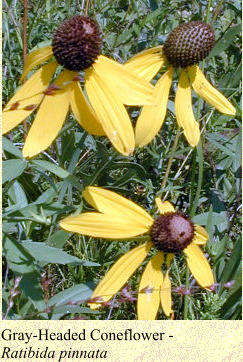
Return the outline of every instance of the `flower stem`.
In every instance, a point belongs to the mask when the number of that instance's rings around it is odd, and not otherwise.
[[[22,38],[23,42],[23,50],[22,54],[23,58],[23,64],[25,65],[27,54],[27,33],[28,15],[28,0],[24,0],[23,3],[24,8],[23,21],[23,34]],[[25,119],[23,123],[24,133],[24,139],[26,139],[27,135],[27,123]],[[26,79],[23,79],[23,83],[25,80]]]
[[[192,204],[190,214],[190,216],[192,219],[195,215],[198,204],[199,199],[200,195],[203,178],[203,154],[202,143],[201,138],[197,147],[197,154],[198,158],[199,170],[197,186],[196,194],[194,199],[194,203],[193,201],[193,199],[191,199],[191,205]],[[193,202],[193,205],[192,203]]]
[[[192,183],[191,191],[190,206],[190,218],[193,218],[195,215],[199,200],[202,185],[203,177],[203,153],[201,137],[200,138],[197,148],[197,155],[194,153],[194,156],[192,172],[192,179],[191,177]],[[189,297],[185,295],[184,302],[184,309],[183,314],[184,320],[188,319],[188,317]],[[193,197],[194,195],[195,171],[196,173],[196,155],[197,157],[198,155],[198,168],[199,166],[198,177],[197,188],[195,198]],[[206,18],[205,20],[207,24],[209,21],[210,13],[210,9],[212,4],[212,0],[208,0],[207,5]],[[199,123],[201,104],[201,100],[200,98],[198,102],[197,115],[197,120]],[[186,274],[186,287],[188,290],[189,286],[189,269],[187,265]],[[205,62],[204,60],[202,63],[202,71],[204,70]]]
[[[162,193],[164,188],[165,188],[168,178],[169,173],[171,168],[174,157],[174,154],[176,150],[178,143],[178,142],[180,135],[180,131],[178,128],[177,131],[172,148],[171,153],[171,157],[170,157],[168,162],[167,167],[163,181],[161,185],[161,192],[159,193]]]
[[[223,5],[225,1],[226,0],[221,0],[221,1],[217,6],[213,16],[213,20],[212,18],[211,22],[213,24],[220,12]]]
[[[89,8],[89,4],[90,0],[87,0],[86,5],[85,12],[85,16],[88,16]]]
[[[187,320],[188,318],[189,300],[189,299],[188,295],[185,295],[184,300],[184,305],[183,316],[184,320]],[[186,287],[188,290],[189,286],[189,269],[187,265],[186,270]]]

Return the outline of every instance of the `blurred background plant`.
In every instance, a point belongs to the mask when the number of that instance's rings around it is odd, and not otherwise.
[[[70,115],[56,142],[47,151],[30,161],[23,159],[21,152],[25,130],[21,125],[3,139],[3,317],[9,319],[136,319],[135,303],[137,286],[140,275],[139,270],[113,302],[98,311],[91,311],[85,303],[92,293],[92,289],[116,260],[137,242],[112,242],[67,233],[58,227],[58,221],[69,213],[90,209],[82,198],[82,189],[89,184],[107,187],[133,200],[154,214],[154,197],[160,190],[169,158],[173,156],[170,173],[161,197],[167,195],[174,205],[189,214],[192,209],[198,182],[198,156],[181,135],[176,151],[172,154],[171,148],[177,131],[174,112],[173,91],[170,96],[165,124],[157,137],[147,146],[137,150],[133,156],[125,157],[116,153],[105,138],[92,137],[82,130]],[[205,62],[205,72],[208,78],[237,107],[237,117],[233,118],[220,114],[205,103],[200,103],[200,120],[202,132],[203,172],[202,187],[193,221],[206,227],[211,238],[205,249],[213,269],[217,283],[211,292],[201,290],[192,278],[186,286],[187,272],[180,256],[173,262],[171,271],[175,319],[183,319],[185,297],[188,305],[187,319],[241,319],[241,123],[241,57],[240,52],[241,38],[241,5],[239,0],[231,1],[211,1],[210,21],[214,29],[217,41],[210,55]],[[92,0],[89,5],[89,14],[97,20],[103,32],[103,54],[123,62],[141,50],[164,43],[168,33],[180,23],[195,20],[204,20],[208,1],[162,1],[150,0],[126,1]],[[23,67],[23,31],[24,1],[3,0],[3,105],[9,99],[19,85],[19,81]],[[77,13],[85,13],[87,1],[28,0],[27,51],[50,44],[53,32],[63,20]],[[135,120],[140,109],[130,107],[131,116]],[[194,93],[193,102],[196,111],[198,107],[198,99]],[[165,319],[162,313],[157,318]],[[31,117],[27,122],[28,128],[31,121]]]

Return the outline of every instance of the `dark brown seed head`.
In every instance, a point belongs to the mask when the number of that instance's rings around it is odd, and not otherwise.
[[[214,32],[210,25],[199,21],[192,22],[180,25],[169,34],[163,48],[165,54],[169,62],[175,67],[180,67],[184,68],[191,65],[196,64],[200,61],[204,59],[208,56],[214,45],[215,38],[214,37]]]
[[[58,63],[62,65],[67,69],[74,71],[84,70],[92,65],[97,58],[101,51],[101,37],[100,30],[96,22],[88,17],[76,15],[62,23],[54,34],[52,45],[54,55]]]
[[[154,243],[158,250],[170,253],[176,253],[181,251],[190,244],[193,238],[194,234],[194,228],[192,222],[182,214],[178,212],[173,213],[167,213],[159,216],[154,222],[152,226],[150,231],[151,239]]]

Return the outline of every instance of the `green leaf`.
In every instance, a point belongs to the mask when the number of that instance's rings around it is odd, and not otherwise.
[[[32,166],[35,167],[39,168],[45,171],[48,171],[52,173],[61,178],[65,178],[69,176],[70,174],[69,172],[58,166],[48,161],[38,160],[32,160],[31,163]]]
[[[26,250],[23,245],[12,237],[3,233],[3,250],[8,263],[11,270],[14,272],[21,274],[30,273],[36,270],[33,262],[34,260],[30,253]]]
[[[22,289],[25,294],[27,298],[30,298],[33,304],[38,311],[40,311],[44,312],[46,308],[46,304],[43,299],[44,299],[43,292],[40,282],[41,277],[39,273],[36,271],[33,272],[28,274],[25,274],[21,280],[20,284],[20,288]],[[42,315],[47,317],[47,313],[42,313],[44,314]]]
[[[60,248],[61,249],[64,245],[70,236],[71,234],[63,230],[59,230],[53,234],[48,241],[48,245],[56,248]]]
[[[26,160],[20,159],[9,159],[11,160],[3,161],[2,164],[2,182],[4,183],[8,181],[10,181],[18,177],[23,173],[26,168],[27,164]]]
[[[64,183],[65,182],[69,184],[77,189],[82,192],[84,187],[83,186],[81,182],[80,184],[80,182],[74,175],[70,175],[64,179]]]
[[[11,223],[3,222],[2,225],[2,229],[4,233],[9,234],[15,233],[17,232],[17,228],[16,223]]]
[[[132,29],[127,29],[123,31],[122,32],[118,37],[117,42],[118,45],[120,45],[129,41],[133,35],[132,33]]]
[[[66,161],[70,161],[76,149],[75,142],[75,136],[74,132],[70,132],[72,133],[66,133],[62,134],[61,139],[61,148],[62,146],[61,154],[61,158],[63,164]]]
[[[43,204],[41,205],[33,203],[20,209],[18,205],[11,206],[13,207],[6,208],[5,212],[2,217],[5,218],[9,221],[15,219],[20,221],[26,219],[32,220],[40,223],[49,224],[50,222],[49,217],[56,214],[61,214],[73,211],[74,208],[56,202],[51,204]]]
[[[2,139],[2,146],[3,150],[13,155],[18,158],[22,158],[22,154],[20,150],[15,146],[13,144],[9,139],[3,136]]]
[[[59,186],[63,185],[63,181],[56,183],[55,188],[53,187],[51,187],[44,192],[36,199],[35,204],[51,203],[52,202],[54,198],[58,196],[58,193],[56,189]]]
[[[93,286],[90,282],[86,284],[79,284],[69,288],[57,294],[48,301],[48,306],[51,306],[56,305],[54,306],[64,305],[68,303],[83,303],[91,297],[93,290]]]
[[[99,314],[99,312],[94,310],[92,310],[86,307],[81,307],[73,305],[63,305],[55,307],[52,310],[52,320],[58,320],[65,315],[70,314]]]
[[[218,224],[225,223],[227,220],[225,212],[220,213],[212,212],[212,225],[216,225]],[[205,213],[200,214],[193,217],[192,221],[200,225],[207,225],[208,220],[209,212],[205,212]]]
[[[220,280],[222,284],[223,284],[228,281],[232,280],[235,278],[235,274],[239,265],[240,265],[241,259],[241,239],[239,238],[236,242],[233,249],[230,257],[226,263],[226,264],[222,272],[222,275],[220,276]]]
[[[228,29],[225,33],[222,38],[219,39],[216,43],[214,47],[210,53],[208,59],[210,58],[218,55],[229,47],[233,42],[236,36],[241,34],[241,25],[239,24]]]
[[[87,266],[98,266],[99,264],[83,260],[82,260],[63,251],[57,248],[52,247],[48,246],[44,243],[41,242],[23,241],[22,240],[21,244],[36,261],[39,262],[46,264],[50,263],[61,264],[71,264]]]
[[[160,16],[161,16],[161,9],[159,9],[161,8],[157,9],[146,16],[144,23],[145,24],[149,23],[149,22],[153,23],[152,22]]]
[[[120,169],[124,168],[130,170],[135,174],[136,174],[143,179],[144,178],[146,177],[146,170],[140,165],[136,163],[124,162],[114,162],[107,168],[110,169]]]
[[[19,208],[21,208],[28,205],[28,202],[24,189],[20,183],[16,180],[11,186],[8,191],[8,194],[10,199],[13,204],[18,205]]]
[[[33,166],[41,169],[45,171],[48,171],[63,179],[67,182],[74,186],[81,191],[83,190],[83,186],[81,185],[79,181],[75,176],[71,174],[66,170],[48,161],[36,160],[31,161],[31,162]]]
[[[230,148],[224,146],[218,142],[214,139],[214,136],[209,134],[209,135],[206,136],[206,137],[210,142],[211,143],[214,145],[223,152],[228,155],[228,156],[233,157],[235,156],[233,152]]]
[[[232,319],[232,317],[235,313],[237,315],[236,319],[241,319],[242,308],[241,304],[242,300],[242,286],[241,273],[239,273],[239,275],[232,290],[228,294],[226,302],[223,305],[221,309],[221,318],[224,319]]]

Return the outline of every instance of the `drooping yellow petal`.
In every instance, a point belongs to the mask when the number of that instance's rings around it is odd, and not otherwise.
[[[24,67],[23,72],[21,77],[21,81],[24,79],[32,68],[46,61],[52,57],[53,56],[52,47],[53,46],[47,46],[36,50],[28,54]]]
[[[198,245],[192,243],[183,250],[183,251],[186,256],[187,262],[192,274],[197,281],[199,285],[205,288],[210,286],[214,284],[214,279],[212,271],[210,266],[206,258]]]
[[[171,282],[169,276],[169,271],[167,271],[165,276],[164,279],[163,283],[161,287],[160,295],[162,308],[165,315],[168,317],[173,313],[172,305],[171,286]]]
[[[154,256],[153,256],[147,265],[142,275],[139,287],[139,291],[137,303],[137,312],[139,320],[154,320],[158,312],[160,303],[160,288],[163,282],[163,275],[161,271],[161,266],[164,259],[163,252],[159,252]]]
[[[5,107],[3,111],[2,118],[2,130],[3,134],[8,132],[15,127],[31,114],[38,106],[44,96],[44,91],[46,90],[55,71],[57,66],[57,62],[53,62],[44,66],[34,73],[24,84],[16,93],[10,100]]]
[[[206,230],[202,226],[195,224],[194,225],[194,232],[193,243],[200,245],[201,245],[205,244],[208,240],[209,238],[209,236]]]
[[[115,215],[125,220],[135,222],[140,225],[143,225],[145,229],[149,229],[153,222],[153,218],[142,208],[133,202],[122,196],[114,192],[105,189],[100,187],[89,186],[84,189],[83,195],[86,201],[96,209],[99,211],[108,215]]]
[[[99,213],[91,212],[89,213],[85,213],[75,216],[70,216],[64,219],[60,222],[60,226],[67,231],[95,237],[99,237],[111,239],[121,239],[128,238],[136,236],[143,234],[147,232],[147,228],[136,221],[130,220],[124,216],[124,219],[119,216],[110,214],[108,215]]]
[[[94,70],[102,77],[104,83],[107,83],[112,91],[112,95],[114,92],[119,98],[122,103],[128,105],[136,105],[153,104],[153,96],[154,88],[149,82],[138,76],[133,72],[129,71],[124,65],[118,63],[111,59],[104,56],[100,55],[97,60],[93,65]]]
[[[90,67],[85,73],[86,83],[85,84],[89,100],[107,136],[115,148],[121,153],[125,155],[132,154],[135,146],[134,134],[131,122],[128,114],[124,106],[121,102],[117,94],[111,90],[108,86],[102,79],[99,74]]]
[[[156,136],[163,124],[165,118],[170,88],[172,82],[173,68],[171,67],[158,81],[155,87],[154,98],[154,106],[144,106],[139,117],[138,118],[136,123],[135,134],[135,142],[136,146],[142,147],[146,145]]]
[[[171,286],[171,282],[169,276],[169,270],[167,270],[161,288],[160,295],[162,308],[164,313],[168,318],[173,312],[172,305]],[[174,255],[172,254],[167,254],[166,265],[167,265],[167,269],[170,267],[171,262],[174,257]]]
[[[168,201],[161,202],[163,201],[160,198],[156,197],[155,200],[157,206],[159,210],[160,214],[162,214],[170,212],[175,212],[175,210],[172,204]]]
[[[183,128],[185,137],[191,146],[193,147],[197,146],[200,138],[200,134],[199,125],[196,121],[194,117],[192,106],[191,93],[191,89],[189,81],[185,70],[182,70],[181,73],[175,99],[175,110],[177,121],[179,126]]]
[[[68,111],[69,105],[69,99],[68,84],[64,84],[70,81],[73,76],[72,72],[64,70],[59,76],[54,83],[54,86],[59,88],[57,90],[53,90],[52,94],[45,96],[38,111],[35,119],[30,129],[24,145],[23,152],[24,157],[29,158],[33,157],[47,148],[48,148],[57,136],[65,120]]]
[[[80,124],[87,132],[97,136],[101,136],[106,135],[99,121],[91,107],[85,97],[82,91],[80,84],[76,80],[69,85],[70,95],[70,103],[72,111],[75,117]]]
[[[131,58],[125,63],[125,67],[130,71],[132,71],[136,74],[140,76],[145,80],[149,81],[153,79],[160,69],[165,63],[166,59],[163,54],[163,48],[162,46],[158,46],[150,49],[148,49],[137,54]]]
[[[146,257],[153,243],[149,242],[136,247],[129,252],[124,255],[115,263],[95,289],[91,298],[92,299],[101,297],[104,303],[109,300],[117,293],[136,270]],[[90,308],[93,309],[99,308],[102,305],[98,303],[90,303]]]
[[[235,107],[216,89],[209,83],[202,72],[197,65],[188,67],[188,70],[192,86],[196,93],[206,101],[216,108],[219,111],[225,114],[231,115],[235,115],[236,111]]]

